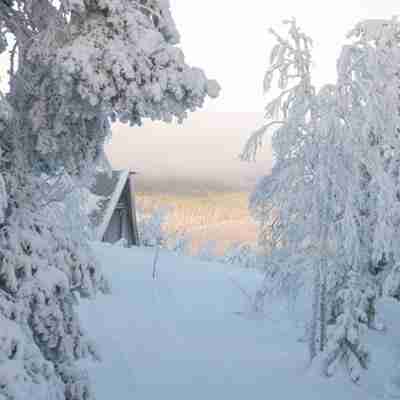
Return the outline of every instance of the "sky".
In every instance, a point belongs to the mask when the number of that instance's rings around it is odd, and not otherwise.
[[[271,27],[283,31],[281,20],[295,17],[302,30],[314,39],[314,58],[313,77],[315,86],[335,82],[336,60],[345,41],[346,33],[360,20],[371,18],[389,18],[400,13],[400,3],[396,0],[268,0],[170,0],[174,19],[181,34],[181,46],[189,64],[204,69],[208,77],[218,80],[222,90],[219,99],[206,101],[204,109],[195,113],[181,126],[158,123],[146,123],[142,128],[131,128],[118,124],[113,126],[113,139],[105,148],[114,168],[127,168],[140,172],[145,179],[156,176],[160,178],[194,176],[231,181],[237,175],[240,182],[247,179],[252,184],[254,176],[269,172],[272,156],[268,141],[259,163],[249,166],[239,162],[237,157],[250,133],[259,127],[262,121],[263,110],[268,98],[263,94],[262,83],[273,41],[267,30]],[[6,68],[6,63],[0,59],[0,76]]]
[[[370,18],[389,18],[400,13],[400,3],[395,0],[277,0],[273,1],[261,0],[170,0],[174,17],[181,35],[181,45],[190,64],[203,67],[209,76],[218,80],[222,88],[219,100],[207,103],[207,109],[215,111],[257,112],[262,110],[265,103],[261,84],[268,62],[269,52],[274,43],[267,30],[272,27],[278,30],[282,28],[281,20],[295,17],[302,30],[314,39],[314,76],[316,85],[333,82],[335,78],[336,61],[347,32],[360,20]]]
[[[164,180],[191,175],[194,181],[200,177],[228,182],[235,180],[241,184],[245,181],[252,187],[256,178],[270,171],[272,153],[267,141],[263,154],[259,156],[258,163],[250,165],[239,162],[237,158],[247,137],[261,124],[264,106],[267,100],[262,91],[262,82],[268,63],[269,53],[274,42],[267,30],[271,27],[282,31],[282,20],[295,17],[302,30],[314,39],[314,59],[313,78],[316,86],[335,81],[336,60],[347,33],[360,20],[371,18],[389,18],[400,13],[399,0],[274,0],[170,0],[174,19],[181,34],[181,46],[189,64],[203,68],[209,77],[217,80],[222,88],[220,97],[215,100],[207,100],[203,111],[198,111],[181,126],[150,123],[140,128],[130,128],[115,125],[113,129],[113,140],[106,150],[115,168],[129,168],[139,171],[143,180],[149,180],[156,176]]]

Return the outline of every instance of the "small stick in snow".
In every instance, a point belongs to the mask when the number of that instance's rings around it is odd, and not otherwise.
[[[156,246],[156,248],[153,261],[153,268],[152,277],[154,281],[156,278],[156,272],[157,264],[159,256],[160,247],[158,246]]]

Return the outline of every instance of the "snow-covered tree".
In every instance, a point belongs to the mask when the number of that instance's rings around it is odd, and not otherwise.
[[[206,96],[216,97],[219,89],[216,83],[207,79],[201,70],[186,65],[182,51],[177,46],[179,35],[173,21],[168,0],[0,0],[0,52],[10,51],[9,90],[0,100],[0,316],[2,328],[0,334],[0,398],[20,400],[31,399],[57,399],[80,400],[93,398],[86,372],[79,368],[78,359],[97,354],[81,327],[74,306],[79,296],[91,296],[107,287],[87,242],[76,236],[59,208],[58,175],[82,182],[90,180],[94,162],[102,156],[104,139],[110,134],[110,121],[115,119],[139,126],[144,118],[167,121],[175,117],[181,121],[188,112],[201,106]]]
[[[389,259],[385,265],[394,265],[397,258],[398,200],[398,155],[400,151],[398,137],[399,118],[398,107],[399,27],[396,21],[369,21],[359,24],[351,35],[356,39],[344,48],[338,62],[338,84],[325,86],[317,93],[311,83],[310,72],[311,60],[310,39],[300,32],[294,21],[289,21],[289,36],[285,38],[272,31],[278,42],[271,54],[271,65],[264,82],[265,89],[269,90],[274,79],[277,75],[280,93],[266,108],[267,124],[250,138],[244,153],[245,158],[253,158],[265,133],[273,127],[274,164],[271,175],[260,182],[251,199],[251,207],[256,218],[260,219],[264,237],[268,229],[271,249],[266,265],[267,271],[265,287],[258,292],[264,295],[272,277],[283,288],[292,287],[286,280],[302,280],[305,286],[312,281],[312,315],[308,330],[311,361],[322,352],[325,362],[324,370],[328,375],[334,361],[343,360],[353,380],[360,378],[354,364],[362,368],[367,366],[368,357],[361,338],[362,324],[377,328],[374,305],[382,280],[376,277],[383,259]]]
[[[342,109],[347,111],[346,119],[350,133],[357,138],[358,142],[361,174],[360,181],[362,196],[359,203],[361,246],[362,246],[363,268],[367,268],[381,282],[399,261],[398,239],[400,220],[399,156],[400,152],[399,130],[400,126],[399,103],[400,39],[400,25],[395,18],[391,20],[372,20],[361,22],[348,35],[353,41],[344,47],[338,63],[338,89]]]
[[[191,247],[191,240],[190,235],[183,231],[171,231],[168,227],[168,213],[169,211],[167,207],[159,207],[146,214],[143,210],[139,209],[138,218],[138,229],[140,241],[140,245],[149,247],[153,247],[157,246],[162,247],[171,251],[182,255],[190,253]]]
[[[167,240],[167,236],[166,227],[165,227],[168,211],[166,208],[157,208],[150,213],[146,214],[141,210],[139,210],[138,219],[138,228],[140,243],[143,246],[153,247],[154,246],[166,246]]]

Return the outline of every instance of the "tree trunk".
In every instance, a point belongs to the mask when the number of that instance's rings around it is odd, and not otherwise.
[[[313,296],[312,313],[312,317],[310,327],[309,343],[310,363],[316,357],[317,353],[317,345],[318,327],[319,307],[320,303],[321,285],[320,268],[316,267],[314,270],[314,281]]]
[[[326,270],[325,266],[326,262],[325,256],[321,263],[321,267],[320,278],[321,282],[320,291],[320,305],[319,309],[320,313],[319,319],[320,323],[320,328],[319,347],[321,352],[323,352],[325,348],[327,332],[326,331],[326,311],[327,307],[326,300],[327,285],[326,278]]]

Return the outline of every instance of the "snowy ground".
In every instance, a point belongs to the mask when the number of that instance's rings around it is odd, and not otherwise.
[[[152,279],[153,249],[128,249],[96,244],[95,248],[113,287],[113,295],[101,296],[93,302],[82,302],[80,312],[84,325],[101,348],[103,362],[88,364],[98,400],[125,400],[129,399],[150,400],[227,400],[264,398],[274,400],[298,399],[305,400],[357,400],[382,399],[389,378],[393,376],[395,363],[400,357],[399,326],[389,326],[385,334],[373,332],[368,336],[372,351],[372,365],[359,386],[350,383],[343,375],[326,380],[307,368],[306,345],[298,341],[301,331],[290,317],[285,305],[269,305],[263,318],[252,318],[243,313],[248,307],[248,300],[241,290],[253,294],[262,278],[257,272],[235,269],[223,265],[205,263],[163,252],[160,255],[156,280]],[[384,314],[395,316],[398,312],[397,304],[385,304]]]

